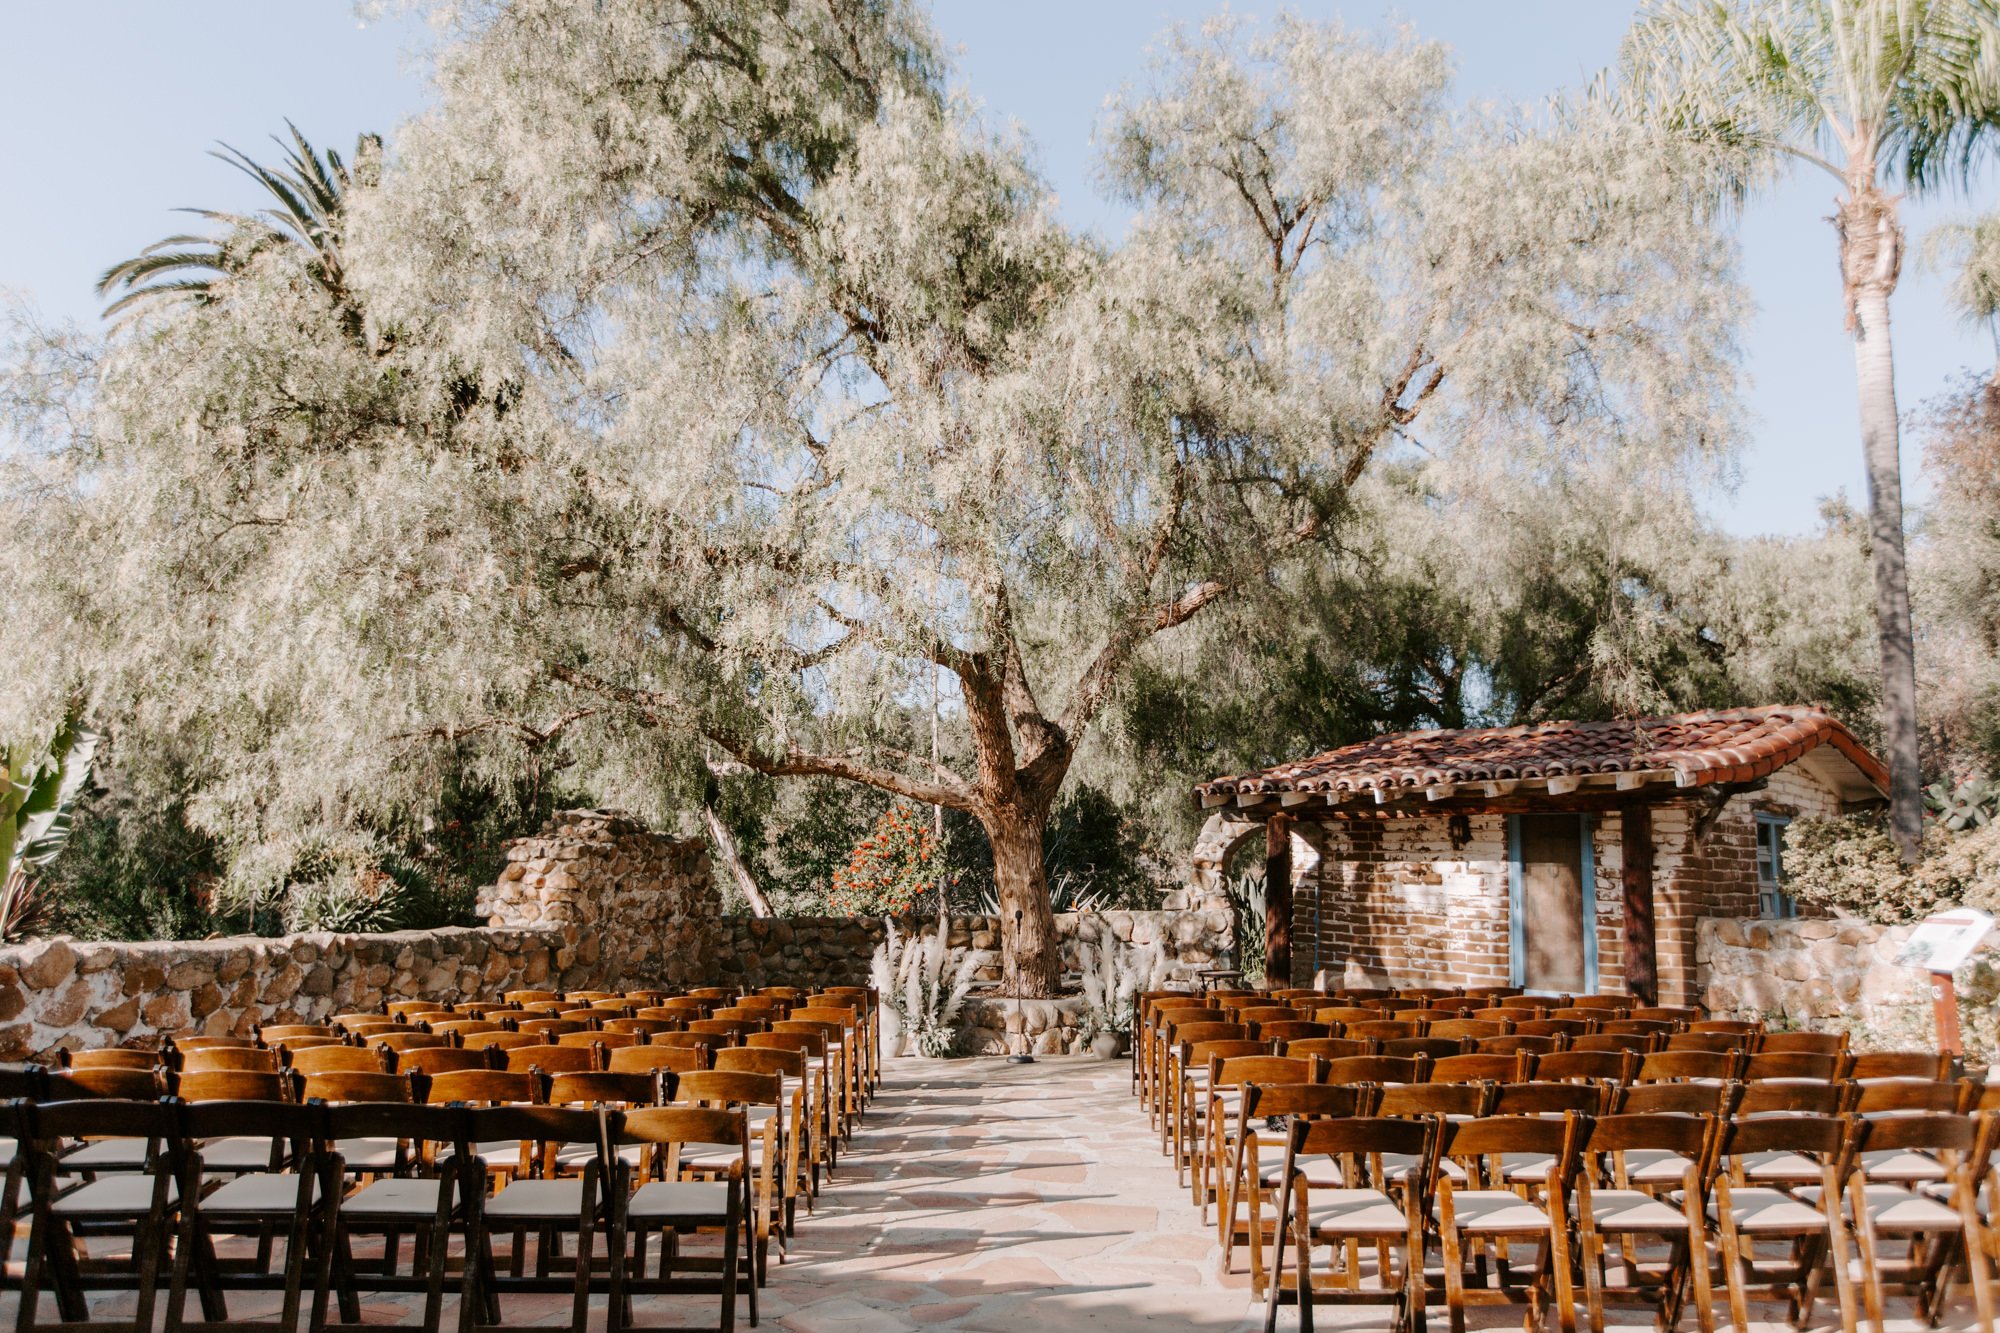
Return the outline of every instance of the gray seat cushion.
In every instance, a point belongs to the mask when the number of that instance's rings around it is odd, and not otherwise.
[[[379,1221],[407,1221],[435,1216],[444,1182],[433,1179],[390,1178],[371,1183],[347,1198],[340,1206],[340,1214],[350,1222]]]
[[[718,1182],[653,1182],[644,1185],[634,1194],[628,1207],[628,1217],[635,1222],[657,1223],[680,1222],[705,1224],[722,1222],[727,1216],[729,1186]]]
[[[263,1214],[275,1219],[287,1215],[298,1206],[300,1178],[293,1174],[257,1172],[238,1175],[201,1199],[199,1211],[212,1214]],[[318,1197],[318,1182],[308,1177],[308,1196],[315,1201]]]
[[[97,1217],[116,1218],[135,1218],[144,1216],[151,1211],[155,1177],[149,1174],[119,1174],[104,1176],[62,1195],[51,1206],[55,1215],[75,1220]],[[170,1207],[177,1202],[177,1187],[170,1179],[167,1184],[166,1201]]]
[[[510,1220],[575,1219],[581,1213],[583,1198],[583,1182],[579,1179],[519,1180],[504,1187],[485,1203],[484,1211],[489,1220]]]

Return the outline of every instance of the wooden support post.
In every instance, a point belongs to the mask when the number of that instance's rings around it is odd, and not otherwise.
[[[1291,973],[1291,945],[1293,897],[1289,820],[1280,814],[1267,819],[1266,858],[1265,987],[1270,988],[1290,987],[1293,983]]]
[[[1659,1004],[1653,889],[1654,852],[1650,806],[1634,803],[1621,810],[1621,840],[1624,979],[1628,992],[1648,1005]]]

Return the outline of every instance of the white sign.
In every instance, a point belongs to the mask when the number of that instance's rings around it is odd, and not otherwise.
[[[1986,912],[1970,908],[1960,908],[1926,917],[1916,928],[1895,960],[1897,965],[1924,969],[1933,972],[1951,973],[1963,964],[1983,941],[1993,926],[1994,918]]]

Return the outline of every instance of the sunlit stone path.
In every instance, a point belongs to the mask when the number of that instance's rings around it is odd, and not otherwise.
[[[1213,1229],[1203,1229],[1128,1091],[1127,1063],[1047,1057],[1026,1067],[989,1059],[944,1062],[890,1060],[882,1088],[816,1215],[802,1224],[792,1257],[766,1290],[766,1311],[780,1327],[806,1333],[824,1330],[1142,1328],[1234,1329],[1251,1325],[1247,1276],[1219,1279]]]

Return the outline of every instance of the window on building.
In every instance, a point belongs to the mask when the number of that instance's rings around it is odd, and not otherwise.
[[[1796,902],[1786,890],[1783,856],[1784,831],[1790,820],[1784,817],[1759,813],[1756,817],[1757,844],[1756,863],[1760,915],[1765,918],[1779,919],[1795,917],[1797,912]]]

